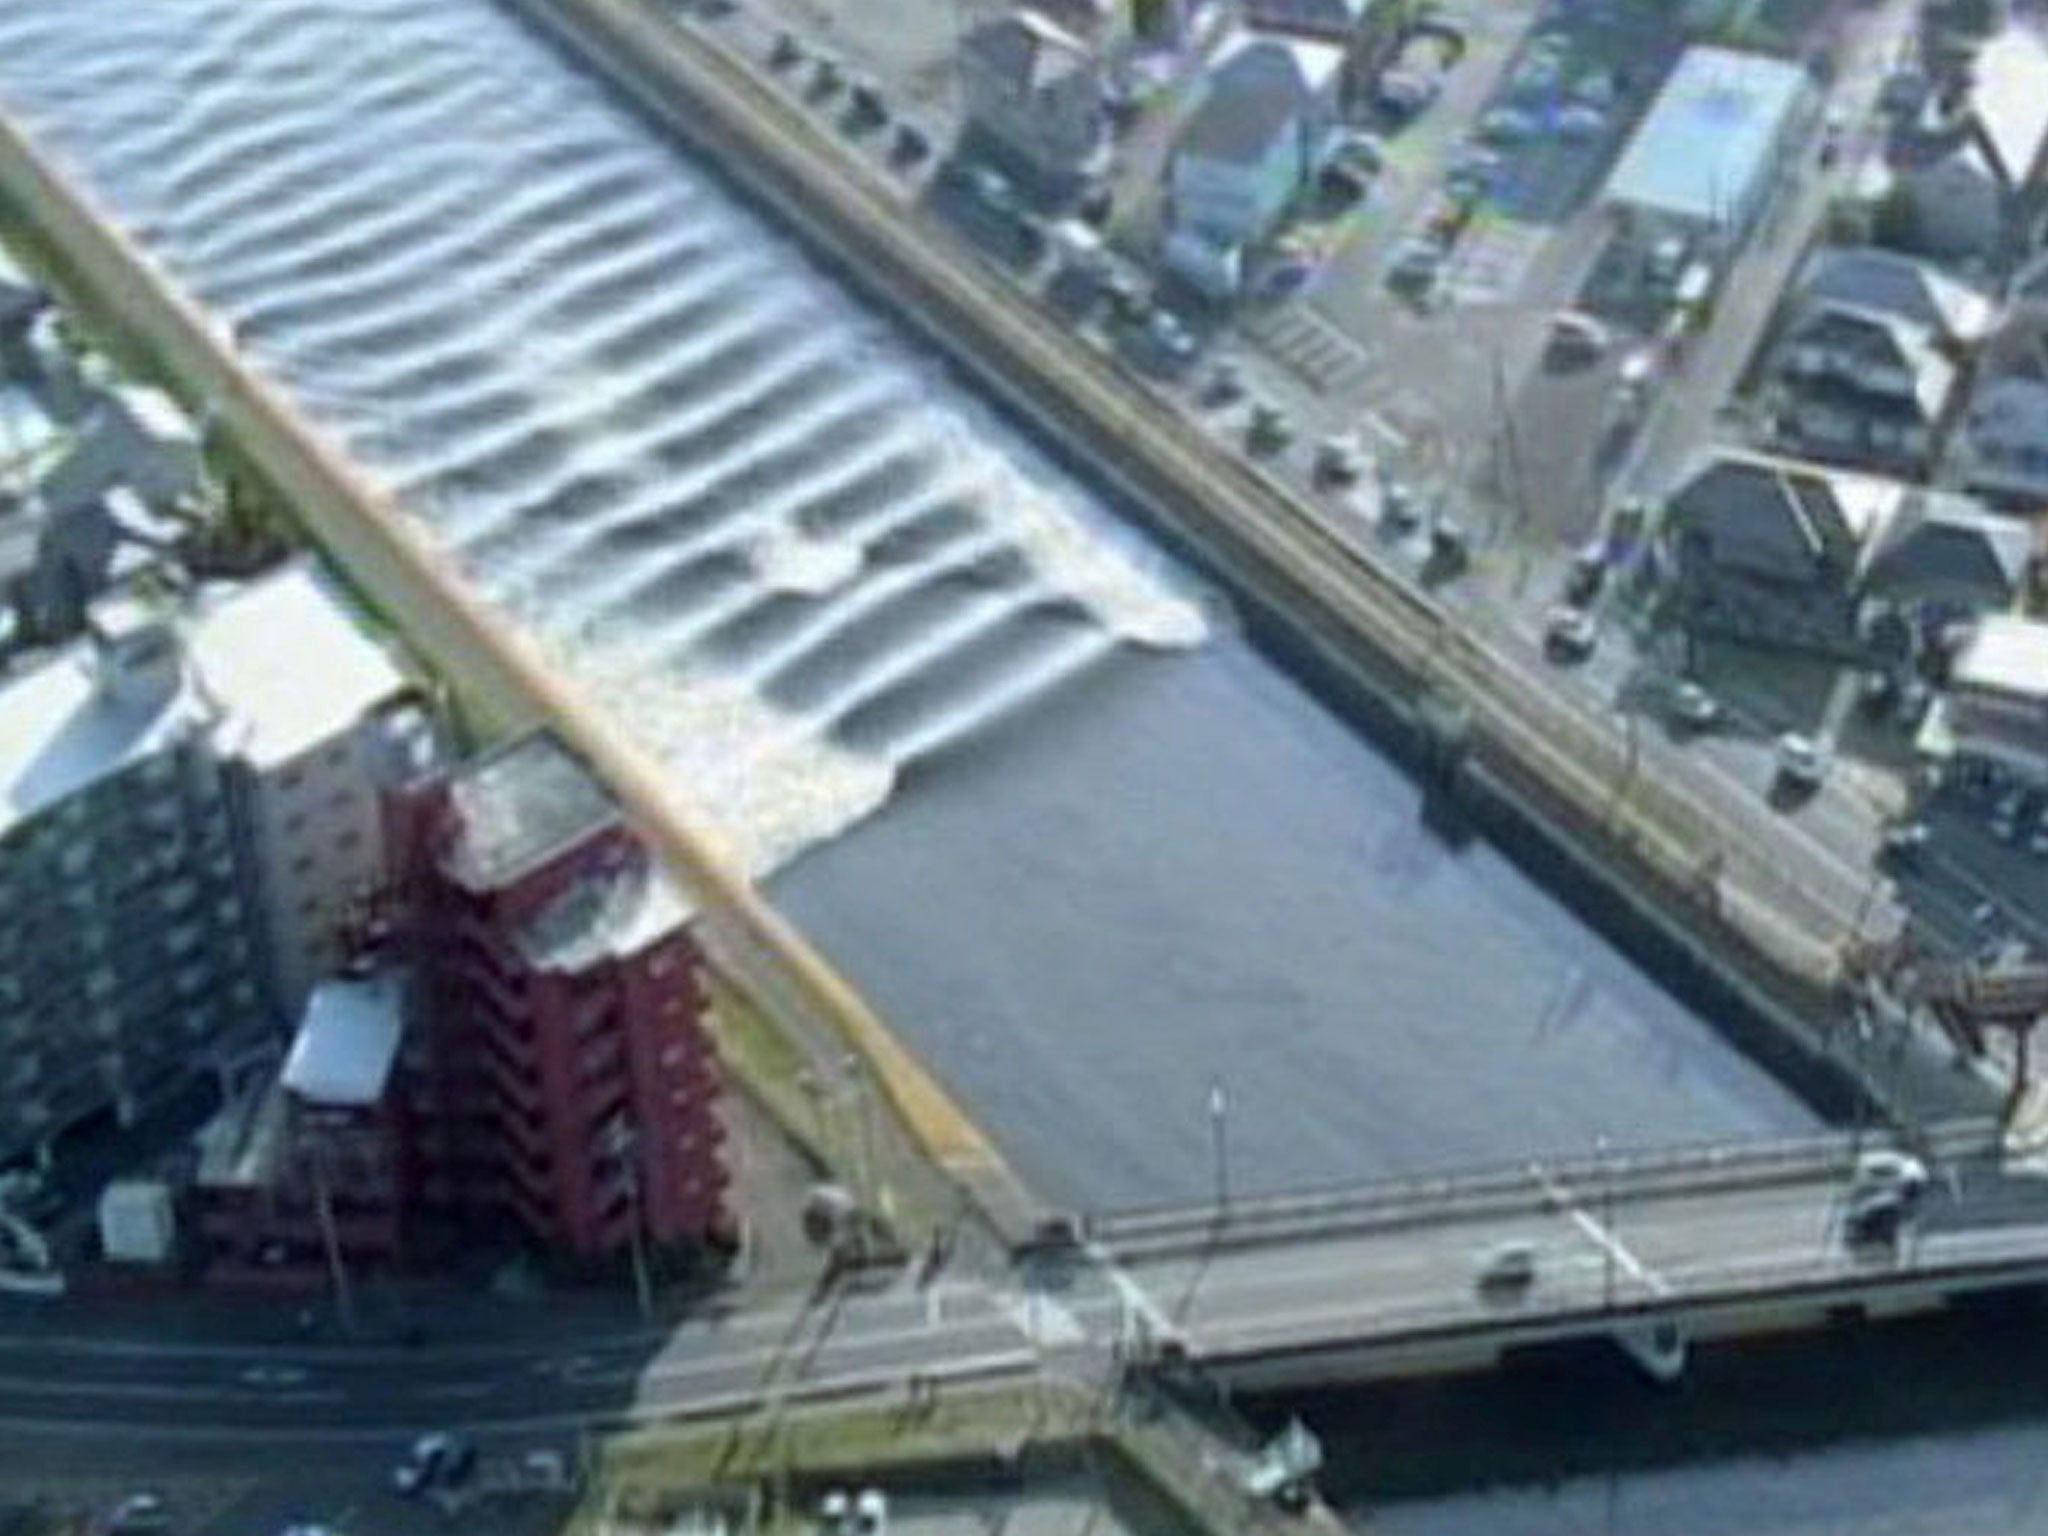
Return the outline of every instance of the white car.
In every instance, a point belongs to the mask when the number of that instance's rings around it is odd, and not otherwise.
[[[1535,137],[1540,126],[1533,114],[1513,108],[1501,107],[1487,111],[1480,119],[1477,128],[1479,138],[1488,144],[1509,145],[1523,143]]]
[[[1550,318],[1548,345],[1558,353],[1591,359],[1603,355],[1613,343],[1613,335],[1609,328],[1594,318],[1576,311],[1565,310],[1554,313]]]
[[[1852,1189],[1859,1193],[1881,1189],[1895,1191],[1909,1201],[1918,1198],[1929,1184],[1929,1173],[1924,1163],[1912,1154],[1888,1148],[1865,1150],[1857,1159],[1852,1176]]]
[[[1795,732],[1787,732],[1778,737],[1775,750],[1775,768],[1778,779],[1804,787],[1816,787],[1825,779],[1828,761],[1825,749],[1811,737]]]
[[[1492,1248],[1482,1255],[1477,1268],[1476,1286],[1484,1294],[1525,1293],[1534,1283],[1536,1276],[1536,1251],[1533,1244],[1523,1241],[1509,1241]]]
[[[1706,689],[1696,682],[1686,681],[1677,685],[1671,696],[1673,718],[1692,730],[1707,730],[1719,721],[1721,710],[1720,704]]]
[[[1564,109],[1557,117],[1557,129],[1562,138],[1575,141],[1588,141],[1599,138],[1608,128],[1608,117],[1600,108],[1584,104],[1575,104]]]
[[[1592,653],[1598,642],[1598,621],[1590,611],[1566,605],[1560,605],[1551,609],[1546,619],[1544,635],[1545,650],[1555,661],[1581,661]]]
[[[106,1530],[110,1536],[150,1536],[171,1530],[169,1512],[165,1499],[155,1492],[139,1492],[125,1497],[108,1516]]]

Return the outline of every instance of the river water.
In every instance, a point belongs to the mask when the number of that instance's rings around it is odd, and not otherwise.
[[[1828,1334],[1698,1348],[1676,1388],[1652,1387],[1614,1352],[1596,1346],[1518,1365],[1494,1376],[1383,1387],[1258,1408],[1275,1426],[1298,1409],[1323,1437],[1330,1460],[1324,1487],[1353,1523],[1376,1536],[2015,1536],[2048,1530],[2048,1382],[2040,1368],[2043,1305],[2036,1299],[1981,1303],[1939,1318],[1847,1327]]]
[[[1809,1130],[1812,1114],[1497,852],[1426,831],[1416,786],[1237,633],[1227,602],[1139,537],[880,317],[865,311],[707,174],[485,0],[0,0],[0,96],[196,295],[231,319],[238,342],[381,477],[483,593],[517,618],[684,783],[781,899],[982,1117],[1025,1176],[1055,1198],[1094,1205],[1186,1198],[1209,1187],[1209,1084],[1228,1087],[1231,1175],[1242,1192],[1588,1147]]]

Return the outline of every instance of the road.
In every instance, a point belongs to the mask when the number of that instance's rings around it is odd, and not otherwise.
[[[1746,1289],[2023,1255],[2048,1261],[2048,1178],[2008,1169],[1959,1140],[1936,1173],[1918,1228],[1897,1253],[1846,1246],[1841,1231],[1848,1153],[1827,1164],[1727,1178],[1694,1188],[1602,1171],[1597,1159],[1568,1168],[1531,1165],[1520,1190],[1424,1222],[1392,1216],[1320,1238],[1233,1246],[1225,1226],[1223,1241],[1125,1258],[1099,1249],[1100,1267],[1076,1282],[1068,1307],[1092,1327],[1115,1328],[1118,1314],[1143,1314],[1154,1329],[1179,1335],[1193,1355],[1214,1357],[1339,1337],[1392,1338],[1416,1329],[1507,1323],[1556,1312],[1734,1289]],[[1536,1254],[1536,1280],[1525,1296],[1488,1299],[1474,1283],[1486,1255],[1511,1241],[1528,1243]]]
[[[899,1286],[874,1294],[840,1291],[815,1306],[793,1301],[727,1319],[686,1322],[667,1336],[448,1348],[238,1346],[127,1341],[50,1331],[17,1311],[0,1337],[0,1425],[5,1436],[94,1440],[125,1424],[198,1453],[232,1451],[244,1455],[370,1447],[385,1456],[417,1429],[452,1425],[495,1442],[569,1436],[611,1424],[736,1411],[767,1401],[826,1397],[899,1384],[913,1371],[948,1380],[1019,1375],[1037,1366],[1022,1298],[980,1285],[949,1284],[922,1291]]]

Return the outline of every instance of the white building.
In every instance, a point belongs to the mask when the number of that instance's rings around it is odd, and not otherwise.
[[[1992,615],[1981,620],[1954,659],[1949,688],[1925,726],[1919,743],[1923,754],[1935,760],[1963,759],[1993,764],[2014,777],[2048,786],[2048,623],[2007,615]]]
[[[298,1016],[312,982],[341,963],[349,931],[388,878],[379,800],[383,789],[431,766],[437,748],[429,716],[415,704],[413,686],[385,649],[367,636],[342,601],[310,565],[299,561],[211,608],[192,628],[188,644],[198,672],[226,711],[209,733],[213,750],[226,762],[257,876],[255,889],[264,913],[274,996],[289,1016]]]
[[[198,605],[121,593],[92,606],[88,637],[0,686],[0,1160],[40,1146],[77,1120],[109,1107],[125,1118],[154,1090],[206,1065],[209,1055],[261,1042],[298,1013],[307,979],[331,959],[351,901],[383,880],[376,794],[392,756],[428,750],[432,739],[399,669],[357,630],[341,600],[304,565],[296,565]]]
[[[1630,140],[1607,185],[1604,201],[1618,213],[1654,226],[1732,244],[1744,236],[1766,201],[1781,167],[1792,162],[1786,148],[1809,108],[1812,86],[1806,71],[1782,58],[1701,45],[1685,52]]]
[[[1301,38],[1239,34],[1226,44],[1209,73],[1202,102],[1183,127],[1168,164],[1172,230],[1224,249],[1254,246],[1273,232],[1286,208],[1313,176],[1323,136],[1335,119],[1345,53],[1340,47]]]

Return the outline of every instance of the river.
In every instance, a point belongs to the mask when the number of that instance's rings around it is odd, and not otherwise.
[[[1234,1179],[1245,1193],[1585,1147],[1804,1132],[1815,1115],[1516,865],[1483,843],[1448,841],[1425,825],[1416,785],[1242,635],[1224,597],[1161,553],[882,317],[865,310],[729,190],[485,0],[0,0],[0,97],[196,295],[231,319],[239,344],[381,477],[486,597],[518,620],[676,776],[820,943],[983,1119],[1023,1175],[1055,1199],[1097,1205],[1187,1198],[1207,1190],[1209,1086],[1227,1087]]]

